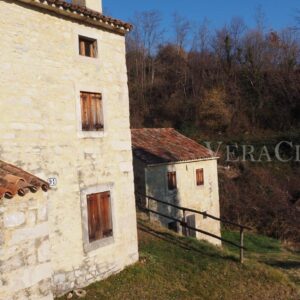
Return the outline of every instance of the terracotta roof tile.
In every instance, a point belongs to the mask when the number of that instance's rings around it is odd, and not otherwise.
[[[106,16],[96,11],[90,9],[84,6],[76,5],[75,4],[60,0],[12,0],[18,2],[37,7],[39,7],[57,14],[67,16],[71,18],[79,20],[83,22],[92,24],[92,25],[101,27],[120,33],[124,34],[132,29],[132,25],[123,21]]]
[[[133,153],[136,157],[148,164],[168,163],[170,162],[187,161],[207,158],[208,159],[216,157],[213,152],[203,146],[181,134],[172,128],[160,128],[156,129],[152,128],[144,128],[140,129],[131,129]]]
[[[47,191],[49,188],[49,184],[45,181],[44,181],[33,175],[13,165],[7,163],[0,160],[0,199],[3,197],[12,198],[16,195],[23,196],[30,191],[30,192],[35,193],[40,187],[43,191]]]

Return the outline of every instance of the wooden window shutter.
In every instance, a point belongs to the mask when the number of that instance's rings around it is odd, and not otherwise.
[[[93,130],[93,121],[92,119],[93,115],[92,98],[92,94],[90,93],[86,93],[87,95],[87,103],[88,119],[88,129],[89,131]]]
[[[101,193],[101,218],[102,224],[103,236],[110,236],[112,232],[112,227],[111,212],[110,193],[108,192],[103,192],[105,193]]]
[[[86,56],[84,55],[86,55],[85,48],[85,44],[83,40],[81,39],[79,39],[79,51],[80,55]]]
[[[171,190],[175,190],[177,187],[176,176],[176,172],[168,172],[167,176],[168,178],[168,189]]]
[[[94,105],[93,110],[94,108],[94,127],[96,130],[100,130],[103,129],[103,114],[102,99],[102,95],[100,94],[94,94],[94,100],[93,98]]]
[[[89,120],[88,103],[88,95],[85,93],[81,93],[81,108],[82,126],[82,130],[88,130],[89,126]]]
[[[82,130],[85,131],[98,131],[102,130],[104,126],[103,119],[102,96],[101,94],[97,93],[93,93],[81,92],[81,108],[82,126]]]
[[[89,44],[90,57],[96,57],[95,45],[93,42]]]
[[[199,169],[196,169],[196,182],[197,186],[203,185],[204,183],[204,172],[203,168]]]
[[[91,194],[93,195],[88,195],[87,201],[88,213],[88,225],[89,237],[89,241],[91,242],[98,239],[99,237],[99,232],[101,232],[100,214],[99,209],[99,204],[97,200],[97,194]]]
[[[89,243],[106,237],[112,236],[113,231],[112,226],[111,206],[110,195],[110,191],[94,194],[88,195],[87,198],[88,225]]]

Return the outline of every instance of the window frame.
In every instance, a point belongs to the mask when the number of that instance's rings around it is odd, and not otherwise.
[[[89,243],[93,243],[110,237],[113,237],[112,216],[111,205],[111,200],[110,191],[103,191],[105,192],[100,192],[86,195],[87,207],[88,227]],[[95,237],[91,237],[92,232],[90,231],[90,227],[94,226],[93,225],[90,219],[91,218],[90,211],[91,209],[91,212],[96,205],[96,212],[98,221],[100,226],[101,230],[96,230],[94,231]],[[103,205],[103,199],[106,199],[108,202],[108,207],[109,211],[107,212],[107,216],[109,225],[108,229],[109,231],[109,235],[105,236],[104,237],[105,232],[105,228],[104,227],[105,221],[102,220],[106,218],[101,214],[104,212],[103,207],[105,207],[105,205]],[[97,237],[97,233],[99,233],[103,236]],[[93,206],[92,204],[93,201]]]
[[[99,86],[92,84],[84,84],[78,83],[80,84],[75,84],[75,89],[74,89],[76,101],[76,121],[77,137],[80,138],[86,139],[91,138],[101,138],[106,137],[108,133],[109,125],[107,121],[107,103],[105,93],[104,94],[100,88],[99,90]],[[83,92],[81,91],[93,93],[98,93],[102,95],[102,103],[103,125],[103,130],[99,131],[83,131],[82,128],[82,120],[81,105],[81,101],[80,92]]]
[[[177,190],[178,186],[177,178],[177,174],[176,170],[171,170],[167,171],[167,189],[169,192],[173,192]],[[174,182],[172,179],[172,184],[173,188],[170,188],[169,174],[173,176],[175,173],[175,186],[174,184],[173,186]]]
[[[108,184],[103,184],[90,187],[81,191],[81,203],[82,225],[83,248],[86,253],[97,250],[97,249],[111,245],[115,242],[115,234],[116,236],[115,227],[116,221],[114,203],[114,183],[106,183]],[[96,194],[103,192],[109,192],[110,194],[111,219],[112,225],[112,236],[102,238],[94,241],[90,241],[89,237],[88,220],[88,213],[87,196],[91,194]]]
[[[94,31],[89,28],[74,28],[73,33],[73,55],[76,62],[77,63],[82,66],[84,65],[87,66],[92,65],[103,68],[103,61],[99,58],[101,58],[102,48],[102,34]],[[79,36],[87,37],[97,41],[97,57],[93,58],[86,56],[80,55],[79,52]]]
[[[84,132],[99,132],[104,131],[104,121],[103,102],[103,98],[102,93],[80,91],[80,102],[81,122],[81,131]],[[101,108],[99,113],[95,113],[94,111],[94,114],[98,116],[98,117],[102,122],[98,124],[102,127],[99,127],[99,129],[95,128],[87,129],[84,129],[83,124],[84,123],[83,116],[83,108],[84,110],[83,101],[83,95],[89,95],[89,98],[90,96],[92,100],[88,100],[90,103],[90,110],[88,113],[88,114],[90,118],[91,114],[90,112],[92,109],[92,105],[94,108],[97,107],[97,103],[95,106],[94,100],[92,104],[91,102],[96,98],[92,96],[99,95],[100,97],[100,108]],[[94,126],[95,127],[96,125],[97,124],[93,124]],[[87,125],[90,126],[90,124]]]
[[[86,36],[85,35],[79,34],[78,37],[78,54],[82,57],[97,59],[98,57],[98,40],[94,38]],[[92,45],[93,51],[90,51],[91,54],[94,53],[94,55],[90,55],[82,54],[81,51],[81,42],[86,43],[90,43],[90,48]],[[84,46],[84,53],[86,49],[86,45],[84,44],[85,48]]]
[[[195,183],[196,187],[200,187],[199,188],[204,186],[205,184],[204,169],[203,167],[198,167],[196,168],[195,169],[195,173],[194,171],[195,179]],[[198,182],[198,175],[197,173],[199,170],[202,171],[202,181],[199,185]]]

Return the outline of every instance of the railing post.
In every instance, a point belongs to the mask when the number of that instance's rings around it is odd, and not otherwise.
[[[147,196],[146,198],[147,204],[148,213],[149,223],[151,220],[151,214],[149,210],[150,206],[150,202],[149,204],[150,200]]]
[[[183,217],[182,222],[183,220],[182,233],[183,235],[188,236],[188,228],[186,226],[187,222],[186,217],[186,211],[185,209],[181,210],[183,211]]]
[[[244,247],[243,249],[244,245],[244,228],[242,227],[240,227],[240,248],[241,246],[240,251],[240,263],[243,263],[244,259]]]

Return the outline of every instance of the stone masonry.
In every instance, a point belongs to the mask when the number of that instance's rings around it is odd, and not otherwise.
[[[0,279],[0,299],[11,299],[15,300],[32,299],[53,299],[51,284],[52,273],[49,234],[47,197],[41,190],[35,194],[29,194],[22,198],[18,196],[12,199],[4,199],[0,200]]]
[[[125,35],[94,26],[14,0],[0,0],[0,32],[2,43],[6,45],[0,49],[0,102],[2,114],[0,124],[0,158],[44,179],[55,178],[56,185],[48,191],[47,196],[49,200],[48,210],[49,237],[54,295],[60,295],[74,288],[83,287],[96,280],[102,279],[125,268],[138,260],[137,234],[129,115],[129,103],[125,54]],[[23,234],[22,244],[32,250],[30,242],[41,246],[33,253],[25,253],[25,249],[15,252],[13,247],[21,241],[19,236],[11,236],[14,243],[5,250],[7,258],[12,257],[16,264],[26,268],[29,262],[35,263],[47,250],[46,227],[44,223],[39,223],[38,212],[28,208],[28,213],[14,211],[14,216],[0,214],[3,221],[15,231]],[[93,249],[84,245],[86,222],[82,212],[86,204],[85,191],[99,192],[104,186],[109,186],[112,197],[112,212],[113,236],[109,242]],[[97,132],[83,132],[81,128],[80,92],[102,93],[104,130]],[[78,41],[79,35],[97,40],[98,50],[97,58],[79,56]],[[48,262],[37,265],[44,268],[36,273],[43,275],[32,279],[37,285],[42,279],[45,286],[48,282]],[[4,281],[9,282],[9,278],[15,270],[4,275]],[[29,205],[23,197],[18,205]],[[23,287],[27,289],[32,282],[27,282]],[[22,228],[35,223],[34,231],[31,227]],[[18,257],[13,253],[24,253]],[[29,261],[23,257],[30,257]],[[3,290],[9,291],[8,287]]]

